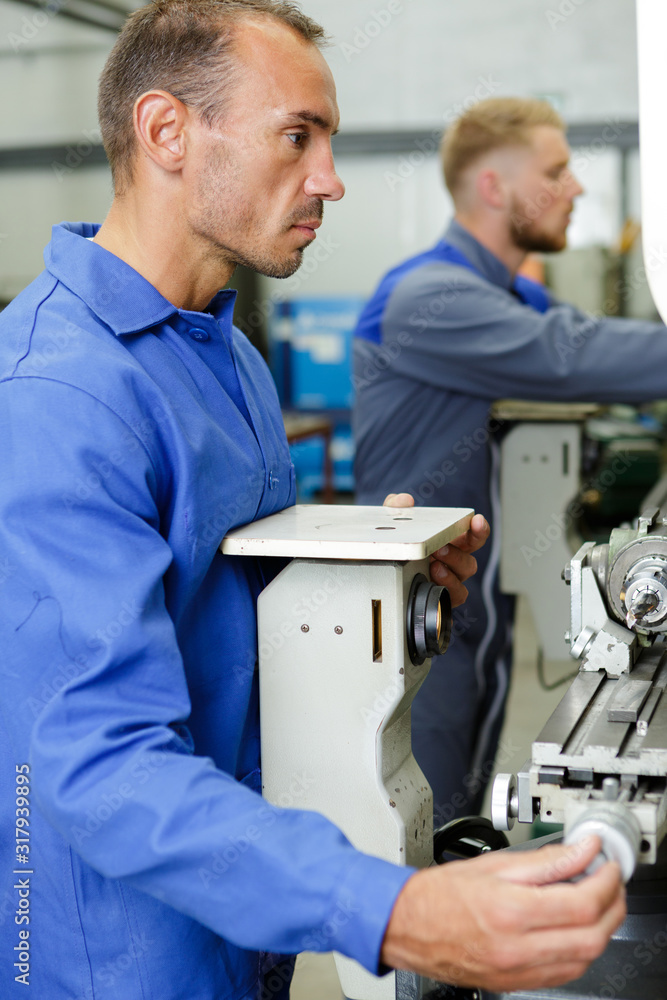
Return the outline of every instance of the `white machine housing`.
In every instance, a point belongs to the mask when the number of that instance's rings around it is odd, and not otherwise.
[[[654,300],[663,321],[667,320],[667,189],[664,178],[667,161],[667,131],[665,127],[664,90],[665,40],[667,36],[667,4],[662,0],[637,0],[639,89],[639,131],[641,155],[642,227],[643,253],[647,279]]]
[[[259,596],[258,613],[263,795],[274,804],[317,811],[332,820],[358,849],[398,864],[425,867],[433,863],[432,793],[411,752],[410,705],[429,669],[430,659],[415,666],[408,651],[406,617],[410,588],[418,573],[429,579],[429,555],[468,529],[472,511],[463,509],[318,506],[296,506],[232,532],[222,543],[223,553],[294,557]],[[396,973],[376,978],[350,959],[335,956],[344,994],[350,1000],[396,1000]]]

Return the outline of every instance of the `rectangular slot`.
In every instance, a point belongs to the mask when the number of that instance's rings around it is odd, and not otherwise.
[[[382,662],[382,627],[381,604],[381,600],[372,600],[372,640],[373,662]]]
[[[569,474],[569,442],[563,442],[562,449],[562,458],[563,476],[567,478]]]

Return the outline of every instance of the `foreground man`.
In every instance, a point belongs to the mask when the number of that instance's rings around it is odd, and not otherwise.
[[[562,251],[574,201],[583,190],[568,168],[569,152],[561,119],[547,102],[507,98],[485,100],[464,114],[444,136],[442,152],[445,181],[453,199],[456,213],[442,241],[429,251],[402,264],[386,276],[360,319],[354,350],[357,501],[374,504],[389,490],[404,489],[429,506],[472,506],[490,521],[494,540],[479,556],[479,573],[469,586],[470,596],[454,630],[454,640],[444,659],[437,658],[412,707],[413,751],[434,792],[436,822],[479,811],[496,752],[509,683],[514,599],[500,593],[498,576],[500,547],[498,491],[499,451],[489,408],[499,398],[636,402],[664,397],[667,392],[667,337],[664,325],[632,320],[592,318],[572,306],[553,300],[541,286],[516,274],[529,251]]]
[[[25,982],[47,1000],[215,1000],[286,995],[289,973],[272,971],[279,957],[318,943],[357,959],[373,972],[392,965],[495,988],[559,982],[580,974],[624,916],[623,890],[614,864],[576,885],[552,884],[583,870],[599,845],[493,858],[416,873],[358,853],[324,817],[299,810],[298,780],[292,809],[275,809],[260,798],[255,602],[271,573],[271,563],[220,556],[217,546],[228,529],[293,503],[292,471],[275,394],[262,360],[232,325],[233,293],[220,291],[239,261],[278,277],[294,273],[321,220],[323,203],[342,197],[329,142],[339,120],[332,77],[317,47],[323,32],[289,4],[257,0],[161,0],[131,16],[101,77],[100,118],[117,194],[105,224],[56,226],[43,274],[6,310],[1,319],[0,439],[4,444],[1,509],[3,721],[0,742],[3,764],[1,997],[23,996]],[[464,551],[446,556],[459,594],[475,560]],[[487,528],[480,518],[461,545],[473,551]]]

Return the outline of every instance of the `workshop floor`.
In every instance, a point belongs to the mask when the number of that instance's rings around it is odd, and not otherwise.
[[[536,668],[537,642],[529,610],[525,602],[519,601],[515,635],[515,653],[512,685],[505,724],[501,737],[497,765],[497,771],[516,772],[530,755],[530,745],[544,722],[563,696],[566,688],[561,686],[550,692],[542,689],[538,682]],[[332,956],[304,953],[298,957],[295,974],[289,1000],[343,1000]],[[547,663],[544,668],[549,683],[573,668],[574,663]],[[513,843],[528,839],[531,827],[516,823],[509,836]],[[490,815],[488,801],[483,813]]]

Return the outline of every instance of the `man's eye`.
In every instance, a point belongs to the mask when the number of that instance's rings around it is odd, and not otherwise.
[[[288,133],[288,138],[292,141],[294,145],[298,146],[302,145],[307,137],[307,133],[303,132],[298,133]]]

